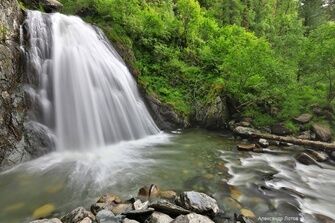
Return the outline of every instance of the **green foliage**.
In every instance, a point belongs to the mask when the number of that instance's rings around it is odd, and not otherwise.
[[[308,84],[314,86],[318,89],[324,89],[324,98],[328,104],[332,103],[335,97],[335,88],[334,84],[335,78],[335,22],[329,22],[319,27],[311,32],[309,39],[307,43],[306,54],[305,58],[304,58],[306,62],[303,68],[306,73],[303,77],[303,80]]]
[[[182,114],[188,117],[192,115],[195,106],[212,104],[218,96],[227,96],[235,105],[231,110],[253,118],[256,126],[268,126],[280,121],[285,123],[293,131],[297,130],[295,125],[289,120],[304,112],[308,112],[313,104],[329,105],[335,96],[334,81],[335,41],[334,23],[325,23],[323,15],[325,9],[330,16],[333,5],[332,0],[323,8],[315,8],[322,11],[318,19],[306,25],[306,22],[311,16],[309,7],[319,0],[303,4],[300,3],[309,1],[285,0],[136,0],[62,0],[65,13],[78,14],[88,21],[102,28],[108,37],[120,51],[126,61],[138,75],[138,82],[150,94],[171,105]],[[311,30],[308,36],[304,30]]]

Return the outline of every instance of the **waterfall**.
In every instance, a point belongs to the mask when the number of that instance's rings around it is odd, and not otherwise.
[[[27,89],[33,104],[34,112],[34,120],[46,126],[56,134],[56,149],[78,149],[95,148],[123,141],[138,139],[150,135],[157,134],[159,131],[140,96],[135,80],[118,54],[99,29],[82,21],[79,17],[62,15],[58,13],[52,14],[46,14],[36,11],[28,11],[25,27],[28,36],[27,45],[27,81],[29,85]]]

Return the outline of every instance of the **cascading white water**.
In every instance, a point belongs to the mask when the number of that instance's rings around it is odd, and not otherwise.
[[[29,91],[38,110],[37,120],[55,131],[56,137],[56,148],[63,149],[95,148],[125,140],[132,140],[155,134],[159,131],[140,96],[135,81],[123,61],[104,36],[100,30],[84,22],[80,18],[73,16],[66,16],[58,13],[52,14],[45,14],[35,11],[28,11],[26,28],[29,35],[28,66],[28,78],[31,85]]]

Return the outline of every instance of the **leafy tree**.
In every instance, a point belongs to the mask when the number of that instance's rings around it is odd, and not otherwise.
[[[320,25],[326,21],[326,16],[324,6],[324,0],[301,0],[301,5],[300,14],[304,21],[304,26],[306,27],[307,31],[308,32],[316,28]]]
[[[314,86],[321,87],[325,86],[326,90],[325,95],[326,101],[328,104],[332,103],[335,97],[335,33],[335,22],[328,22],[311,32],[309,39],[307,50],[305,71],[310,75],[305,78],[306,82]]]

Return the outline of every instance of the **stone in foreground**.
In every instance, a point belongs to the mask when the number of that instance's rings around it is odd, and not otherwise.
[[[150,204],[149,207],[153,208],[157,211],[167,214],[171,216],[176,216],[188,214],[190,213],[190,211],[176,205],[164,200],[159,200]]]
[[[140,223],[138,221],[126,218],[121,222],[124,223]]]
[[[61,218],[61,221],[64,223],[76,223],[81,221],[87,217],[88,217],[93,220],[95,220],[95,216],[90,212],[86,210],[86,209],[82,207],[78,207],[66,215]]]
[[[180,196],[180,205],[186,209],[190,210],[199,214],[212,215],[218,212],[219,210],[216,200],[203,193],[201,193],[193,191],[188,191],[190,192],[183,192]]]
[[[206,216],[201,215],[193,213],[186,215],[182,215],[176,218],[173,222],[174,223],[214,223],[211,219]]]
[[[146,221],[146,223],[169,223],[173,221],[173,220],[169,215],[159,212],[154,212]]]
[[[121,223],[122,221],[122,219],[115,216],[111,211],[107,210],[102,210],[98,212],[96,216],[96,219],[98,223]]]

